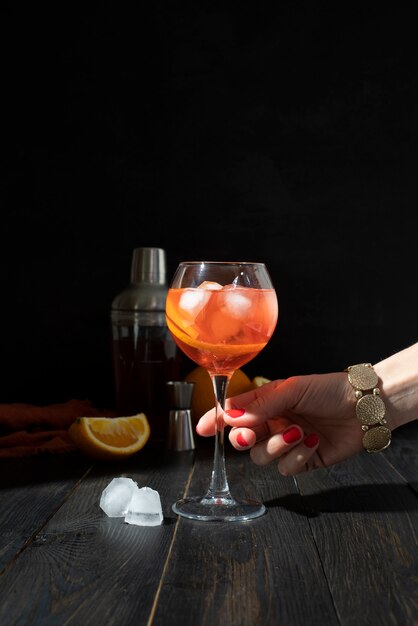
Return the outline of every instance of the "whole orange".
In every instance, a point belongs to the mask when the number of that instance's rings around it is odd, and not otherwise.
[[[192,399],[191,408],[191,416],[195,425],[202,415],[215,406],[215,397],[212,382],[208,373],[204,368],[198,366],[185,376],[185,381],[195,383]],[[227,397],[229,397],[243,393],[254,388],[253,383],[243,370],[239,369],[234,372],[229,383],[227,391]]]

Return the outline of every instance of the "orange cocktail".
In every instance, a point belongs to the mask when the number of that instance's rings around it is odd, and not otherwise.
[[[277,298],[274,289],[264,289],[247,287],[230,284],[224,286],[210,281],[204,281],[198,288],[169,288],[166,305],[166,313],[168,326],[176,342],[186,355],[210,372],[217,373],[231,373],[255,357],[265,346],[273,333],[277,322],[278,312]]]
[[[215,445],[212,471],[209,485],[205,493],[195,496],[186,496],[173,503],[172,508],[175,513],[186,518],[203,521],[242,521],[256,518],[266,513],[266,507],[262,502],[247,497],[238,499],[231,494],[228,483],[225,464],[224,439],[225,426],[223,416],[229,381],[236,370],[256,356],[267,344],[275,329],[278,316],[278,302],[271,278],[264,263],[251,262],[185,261],[179,264],[170,284],[166,301],[166,318],[169,329],[180,349],[193,361],[208,371],[213,384],[215,405],[214,427]]]

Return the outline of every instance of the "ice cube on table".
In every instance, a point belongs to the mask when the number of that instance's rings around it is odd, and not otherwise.
[[[158,492],[148,487],[143,487],[135,492],[129,504],[128,510],[125,516],[124,521],[130,524],[133,524],[145,526],[152,526],[161,525],[163,518],[160,496]]]
[[[129,478],[123,477],[118,477],[113,479],[103,491],[100,500],[100,506],[105,513],[110,517],[124,517],[125,522],[138,525],[147,526],[161,525],[163,518],[160,496],[158,492],[148,487],[139,488],[136,482]]]
[[[136,482],[129,478],[123,477],[118,477],[113,479],[103,491],[100,500],[100,506],[105,513],[110,517],[124,517],[128,510],[128,506],[133,496],[138,490],[138,486]]]

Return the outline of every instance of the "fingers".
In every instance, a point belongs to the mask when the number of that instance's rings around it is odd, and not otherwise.
[[[266,440],[256,444],[251,451],[251,457],[254,462],[259,465],[264,465],[269,464],[275,459],[281,456],[290,450],[294,446],[302,440],[304,432],[298,425],[291,425],[280,433],[275,434]]]
[[[309,471],[323,466],[319,456],[316,452],[319,445],[319,438],[315,433],[311,433],[304,438],[302,442],[293,448],[287,453],[282,455],[279,459],[278,464],[278,469],[281,474],[285,476],[296,475],[306,471]]]
[[[312,377],[296,377],[283,380],[277,380],[245,393],[227,400],[223,417],[225,424],[231,426],[229,438],[233,446],[238,450],[250,450],[251,459],[258,465],[266,465],[276,461],[279,472],[284,475],[294,475],[324,465],[318,452],[319,439],[316,433],[306,433],[299,424],[292,424],[289,418],[297,413],[296,407],[308,388]],[[196,427],[197,434],[204,436],[211,436],[215,434],[215,408],[202,416]]]
[[[279,473],[286,476],[294,475],[323,466],[320,457],[316,454],[319,444],[319,439],[316,433],[305,434],[302,428],[296,424],[289,425],[287,420],[278,417],[275,421],[275,427],[281,430],[272,434],[266,422],[252,428],[242,427],[234,427],[230,430],[229,438],[233,446],[238,450],[249,450],[252,461],[258,465],[267,465],[277,460]],[[205,436],[212,436],[215,432],[215,411],[213,410],[204,415],[196,427],[198,434]],[[238,411],[239,417],[229,419],[234,423],[243,420],[242,411]]]
[[[245,448],[251,447],[251,457],[254,462],[259,465],[266,465],[287,452],[294,446],[302,440],[304,435],[302,428],[297,425],[292,425],[279,432],[266,438],[262,433],[258,432],[258,437],[254,429],[240,428],[230,430],[229,438],[233,446],[239,450]]]
[[[320,459],[316,452],[319,445],[319,438],[314,432],[306,435],[298,425],[291,425],[283,431],[274,435],[263,441],[257,441],[254,430],[243,428],[232,429],[229,436],[232,444],[239,450],[251,448],[250,453],[252,461],[258,465],[267,465],[278,459],[278,471],[285,476],[295,475],[322,466]]]
[[[254,430],[243,428],[236,430],[232,430],[229,435],[229,438],[233,446],[239,450],[246,449],[255,445],[257,440],[257,436]]]
[[[224,418],[226,423],[231,426],[235,426],[253,428],[277,416],[282,415],[295,404],[297,398],[294,392],[290,393],[290,387],[293,387],[292,379],[285,380],[276,380],[266,384],[261,387],[241,395],[233,397],[227,400],[225,409],[226,409]],[[280,389],[280,393],[276,392]]]
[[[206,437],[215,435],[216,429],[216,412],[214,408],[202,416],[198,422],[196,426],[196,431],[198,435]]]
[[[243,426],[251,428],[263,423],[273,415],[281,414],[274,410],[274,399],[276,395],[274,392],[278,387],[289,381],[275,380],[260,387],[226,400],[224,417],[225,423],[231,426]],[[199,435],[207,437],[215,435],[215,407],[202,416],[196,426],[196,431]],[[241,409],[239,416],[233,413],[235,409]],[[284,401],[279,404],[285,404]]]

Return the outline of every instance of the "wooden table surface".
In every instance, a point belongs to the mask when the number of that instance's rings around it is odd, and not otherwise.
[[[92,463],[77,453],[0,461],[0,625],[49,625],[230,626],[389,625],[406,626],[418,624],[418,421],[395,431],[390,449],[378,455],[361,454],[337,466],[294,477],[281,477],[273,466],[260,468],[252,464],[247,453],[238,453],[227,447],[227,469],[232,493],[260,496],[267,505],[267,514],[254,521],[229,523],[180,520],[171,510],[171,504],[188,490],[193,495],[206,489],[212,465],[212,445],[202,445],[194,452],[172,453],[149,443],[139,454],[123,463]],[[126,476],[160,492],[165,522],[159,527],[142,527],[126,524],[122,518],[108,518],[99,507],[100,494],[114,476]]]

